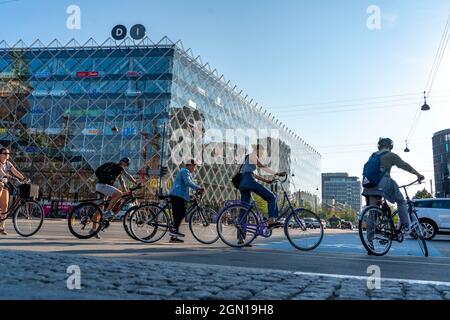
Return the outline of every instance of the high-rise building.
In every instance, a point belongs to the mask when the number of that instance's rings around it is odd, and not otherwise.
[[[341,205],[350,207],[357,212],[360,212],[361,208],[361,183],[358,177],[351,177],[346,173],[322,173],[322,202],[327,206],[335,205],[335,201]]]
[[[274,117],[260,107],[217,72],[193,56],[191,50],[185,51],[180,42],[174,43],[166,38],[155,44],[148,37],[138,42],[127,38],[120,43],[109,39],[100,45],[91,40],[81,46],[74,39],[64,46],[55,40],[47,46],[38,41],[29,46],[21,42],[9,48],[3,41],[0,48],[0,145],[9,147],[13,154],[12,159],[23,172],[40,186],[41,197],[75,199],[91,197],[95,189],[94,169],[104,162],[116,161],[125,156],[131,158],[130,172],[145,181],[147,194],[155,194],[159,188],[167,193],[182,161],[190,158],[188,150],[201,164],[195,176],[206,188],[206,202],[220,206],[224,200],[236,198],[237,193],[230,182],[249,147],[248,140],[225,139],[230,130],[233,138],[237,131],[258,133],[257,140],[268,142],[268,153],[276,163],[278,170],[291,172],[287,186],[291,193],[300,191],[319,196],[321,155]],[[161,167],[167,167],[168,175],[160,176]],[[223,161],[206,161],[209,156]]]
[[[432,141],[433,147],[434,167],[435,181],[435,193],[436,197],[441,198],[446,198],[450,197],[450,133],[450,129],[437,132],[433,135]]]

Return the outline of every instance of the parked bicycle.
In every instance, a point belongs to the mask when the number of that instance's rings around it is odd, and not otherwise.
[[[173,220],[171,212],[170,196],[160,196],[159,198],[163,201],[162,204],[151,203],[142,205],[133,211],[130,219],[131,221],[130,226],[131,232],[137,240],[146,243],[154,243],[162,239],[169,229],[173,224]],[[215,220],[217,216],[216,212],[211,208],[201,205],[201,200],[204,193],[196,192],[189,203],[189,206],[183,219],[188,218],[189,229],[196,240],[204,244],[214,244],[219,238],[216,231],[216,224]]]
[[[373,255],[382,256],[388,253],[394,240],[401,243],[405,240],[401,229],[396,225],[395,221],[398,221],[398,211],[392,211],[384,197],[376,196],[376,205],[370,205],[364,208],[359,219],[359,233],[361,241],[368,252]],[[409,197],[407,192],[407,188],[413,185],[422,183],[417,180],[412,183],[399,187],[404,189],[408,208],[408,213],[410,218],[412,231],[411,235],[418,240],[419,245],[424,256],[428,257],[428,250],[426,242],[424,238],[424,232],[418,218],[414,203]]]
[[[18,187],[11,183],[7,183],[12,192],[12,200],[7,211],[2,218],[0,215],[0,221],[3,221],[7,219],[12,215],[13,225],[16,232],[23,237],[29,237],[37,233],[43,225],[44,213],[42,206],[37,201],[33,200],[38,197],[38,186],[30,184],[30,180],[22,181],[22,182],[15,178],[11,177],[19,183]]]
[[[97,192],[101,196],[97,199],[88,200],[79,204],[72,209],[68,216],[68,226],[71,233],[76,237],[80,239],[88,239],[96,236],[99,232],[104,230],[110,226],[110,219],[103,219],[103,210],[109,205],[110,198],[102,194]],[[127,208],[123,221],[124,230],[131,238],[135,239],[129,228],[130,219],[128,218],[131,212],[138,207],[140,198],[135,195],[135,191],[140,190],[143,186],[139,184],[123,195],[121,199],[117,203],[113,209],[113,212],[118,213],[122,208]]]
[[[219,236],[224,243],[232,247],[243,247],[249,245],[259,236],[267,238],[272,237],[273,229],[269,229],[254,200],[250,204],[240,201],[227,201],[224,206],[219,212],[217,223],[217,231]],[[284,180],[274,179],[273,184],[279,183],[283,192],[283,200],[280,211],[281,213],[276,221],[281,223],[284,219],[284,233],[288,240],[295,248],[305,251],[313,250],[319,246],[323,238],[324,233],[323,226],[319,217],[313,212],[304,208],[295,208],[282,184],[287,181],[287,175]]]

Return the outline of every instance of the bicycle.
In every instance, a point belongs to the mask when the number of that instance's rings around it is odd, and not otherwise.
[[[71,234],[80,239],[88,239],[97,235],[101,231],[103,231],[110,226],[110,219],[103,219],[103,211],[108,205],[110,201],[110,198],[101,193],[97,192],[100,197],[96,199],[86,200],[74,207],[70,212],[68,216],[68,226]],[[135,191],[144,187],[140,184],[132,188],[131,187],[129,192],[123,194],[113,209],[113,212],[117,213],[123,208],[130,206],[127,210],[123,219],[123,224],[125,232],[132,238],[134,239],[134,237],[130,230],[128,217],[131,212],[139,206],[138,200],[142,199],[133,194]]]
[[[392,245],[393,240],[401,244],[404,240],[404,236],[401,229],[396,227],[394,220],[398,220],[398,211],[392,211],[387,202],[382,196],[373,196],[376,200],[376,205],[369,205],[362,211],[359,220],[359,233],[361,241],[367,251],[371,254],[377,256],[382,256],[388,253]],[[415,207],[407,192],[407,188],[413,185],[422,183],[417,180],[412,183],[399,187],[405,190],[408,213],[410,218],[412,231],[411,235],[417,239],[422,252],[425,257],[429,256],[426,242],[423,235],[422,227],[419,221]]]
[[[146,243],[154,243],[162,239],[167,232],[173,225],[172,215],[167,212],[171,209],[170,196],[160,195],[158,199],[163,200],[163,204],[151,203],[142,205],[133,211],[131,215],[131,220],[130,229],[136,240]],[[196,240],[203,244],[214,244],[219,238],[216,232],[215,219],[217,215],[215,211],[211,208],[200,205],[203,193],[197,191],[189,202],[189,206],[183,219],[188,217],[189,229]]]
[[[272,237],[273,228],[269,228],[254,201],[249,204],[241,201],[232,200],[225,202],[224,206],[219,212],[217,223],[217,231],[220,238],[224,243],[232,247],[242,248],[249,245],[259,236],[266,238]],[[297,249],[304,251],[313,250],[319,246],[323,238],[324,233],[323,226],[319,217],[313,212],[304,208],[295,208],[282,184],[287,181],[287,175],[283,181],[277,178],[271,183],[280,183],[283,194],[283,200],[280,211],[282,212],[276,220],[279,224],[285,217],[284,226],[284,233],[290,243]]]
[[[44,218],[44,212],[42,207],[38,202],[34,200],[38,195],[38,189],[30,184],[31,180],[26,180],[22,182],[13,177],[9,177],[20,183],[18,188],[9,182],[6,187],[10,189],[12,197],[12,200],[7,211],[0,216],[0,222],[7,220],[12,215],[13,223],[15,231],[22,237],[30,237],[37,233],[41,229]]]

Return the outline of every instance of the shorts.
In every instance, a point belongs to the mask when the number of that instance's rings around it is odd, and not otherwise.
[[[113,186],[106,184],[96,184],[96,191],[109,197],[112,197],[113,194],[117,192],[119,192],[121,191]]]

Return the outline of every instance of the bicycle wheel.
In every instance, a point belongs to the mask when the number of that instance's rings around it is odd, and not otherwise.
[[[43,223],[44,215],[43,209],[39,203],[35,201],[31,200],[25,200],[17,209],[14,213],[13,218],[13,224],[16,232],[20,235],[24,237],[29,237],[37,233],[40,229]]]
[[[259,220],[253,209],[250,210],[245,206],[237,204],[224,208],[219,214],[217,221],[217,233],[222,241],[226,244],[232,247],[243,247],[251,243],[256,238],[259,225]]]
[[[133,234],[131,231],[131,216],[134,211],[135,210],[139,207],[137,206],[132,206],[134,207],[130,207],[125,213],[122,220],[124,230],[129,237],[135,240],[138,240]]]
[[[219,238],[217,231],[217,213],[213,209],[206,207],[204,208],[200,207],[192,213],[189,220],[189,227],[195,239],[204,244],[212,244],[216,242]]]
[[[413,228],[412,236],[417,239],[417,240],[422,251],[424,256],[428,258],[428,250],[426,242],[424,236],[421,223],[420,223],[416,213],[414,211],[410,214],[411,224]]]
[[[76,237],[80,239],[88,239],[94,236],[100,232],[101,228],[101,224],[103,213],[101,209],[94,203],[82,203],[73,208],[68,217],[68,226],[71,233]]]
[[[284,227],[285,234],[289,242],[296,248],[303,251],[313,250],[319,246],[323,238],[324,234],[323,226],[319,217],[314,212],[301,208],[290,213],[286,219]]]
[[[377,256],[383,256],[390,250],[395,232],[395,228],[393,223],[386,213],[382,211],[379,207],[373,206],[365,208],[361,214],[359,221],[359,235],[362,243],[366,250],[370,253]]]
[[[130,220],[130,231],[136,240],[146,243],[153,243],[159,241],[167,232],[170,224],[170,220],[164,209],[154,204],[144,204],[135,209],[131,215]]]

